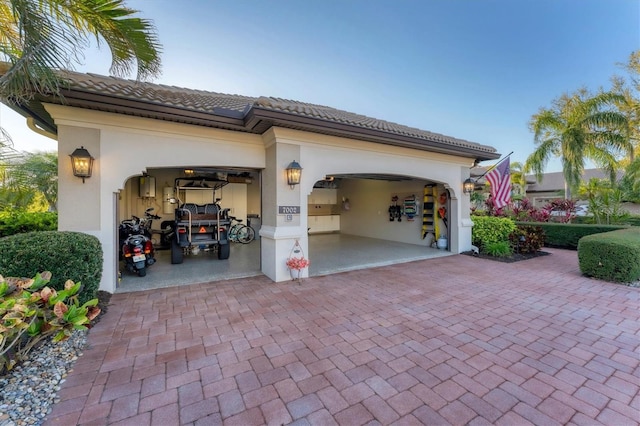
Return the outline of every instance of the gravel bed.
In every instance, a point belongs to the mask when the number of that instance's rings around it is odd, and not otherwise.
[[[82,352],[86,344],[86,337],[87,331],[76,330],[67,341],[55,343],[51,341],[45,343],[30,352],[27,359],[3,376],[0,376],[0,426],[42,425],[52,406],[57,400],[57,394],[69,371]]]

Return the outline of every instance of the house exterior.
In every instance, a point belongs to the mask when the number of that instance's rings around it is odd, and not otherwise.
[[[543,174],[542,179],[538,182],[534,175],[527,176],[527,183],[526,195],[535,207],[543,207],[552,201],[557,199],[561,200],[565,198],[565,184],[563,172],[553,172]],[[587,183],[593,178],[602,179],[609,179],[609,175],[601,169],[584,169],[582,176],[582,182]],[[618,180],[622,177],[623,173],[619,171]],[[577,193],[573,198],[577,197]]]
[[[103,243],[104,265],[100,289],[112,292],[117,288],[118,261],[117,228],[119,221],[133,214],[139,215],[146,202],[163,207],[159,186],[170,186],[171,178],[186,171],[206,168],[255,177],[248,186],[239,179],[227,198],[235,200],[237,212],[246,216],[257,211],[260,217],[261,271],[274,281],[289,280],[290,275],[285,263],[296,241],[307,251],[312,208],[319,204],[313,187],[329,180],[340,182],[334,208],[349,199],[350,210],[340,209],[340,232],[427,246],[428,242],[421,233],[422,197],[424,188],[433,188],[434,194],[445,194],[447,219],[438,232],[448,237],[450,252],[459,253],[471,249],[471,228],[469,196],[462,191],[462,185],[474,163],[500,158],[492,147],[323,106],[269,97],[250,97],[201,91],[95,75],[68,72],[68,86],[63,92],[63,99],[39,97],[25,105],[10,106],[25,116],[30,127],[57,140],[59,157],[59,229],[84,232],[95,236]],[[389,222],[387,210],[394,197],[407,197],[413,194],[417,200],[416,220]],[[84,181],[74,176],[67,156],[80,147],[86,148],[95,159],[92,176]],[[286,179],[286,168],[294,159],[303,167],[300,185],[290,186]],[[136,193],[138,184],[153,173],[157,188],[153,198]]]

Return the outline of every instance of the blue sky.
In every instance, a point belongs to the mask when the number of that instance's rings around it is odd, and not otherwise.
[[[153,82],[197,89],[254,96],[271,96],[321,104],[493,146],[503,155],[513,151],[512,161],[523,161],[536,148],[527,125],[532,115],[562,94],[584,86],[592,90],[608,86],[611,75],[623,73],[616,63],[625,63],[633,50],[640,49],[640,1],[632,0],[231,0],[126,0],[126,4],[156,24],[163,49],[163,75]],[[28,130],[23,120],[3,106],[0,112],[0,123],[11,135],[19,150],[56,150],[57,144]],[[108,51],[93,49],[86,52],[84,63],[77,67],[77,71],[109,74]],[[546,171],[560,171],[559,162],[550,162]]]

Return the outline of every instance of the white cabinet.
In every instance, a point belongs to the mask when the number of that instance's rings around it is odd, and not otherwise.
[[[340,215],[326,215],[324,216],[309,216],[308,221],[309,233],[314,233],[335,232],[340,230]]]
[[[184,202],[187,203],[191,203],[201,205],[207,204],[213,202],[214,191],[211,189],[204,189],[200,190],[191,190],[181,191],[185,199]]]
[[[329,220],[327,225],[328,231],[340,231],[340,216],[338,215],[331,215],[330,217],[329,215]]]
[[[312,190],[312,191],[308,198],[308,204],[337,204],[337,189],[317,188]]]
[[[221,188],[216,195],[221,198],[221,206],[224,208],[229,208],[230,210],[229,214],[239,219],[242,219],[246,225],[247,213],[247,184],[231,183]]]

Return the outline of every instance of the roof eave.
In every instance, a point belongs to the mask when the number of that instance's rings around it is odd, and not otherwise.
[[[249,112],[245,120],[245,124],[248,129],[260,129],[260,133],[272,126],[293,127],[318,133],[344,137],[394,146],[409,148],[424,151],[455,155],[476,159],[480,161],[499,159],[501,154],[489,152],[483,150],[451,145],[442,142],[419,138],[343,123],[263,108],[254,106]],[[269,123],[266,128],[265,123]]]
[[[497,159],[501,156],[497,153],[471,147],[455,146],[439,141],[420,138],[344,123],[264,108],[254,105],[246,111],[244,117],[216,114],[216,112],[201,112],[144,101],[73,89],[63,90],[63,99],[42,97],[28,105],[19,106],[22,115],[31,115],[39,125],[53,133],[57,133],[57,127],[50,116],[39,114],[33,106],[37,102],[42,110],[41,103],[49,102],[74,107],[189,124],[261,134],[273,126],[294,128],[306,131],[367,141],[394,146],[471,158],[481,161]]]
[[[68,90],[63,93],[64,99],[64,105],[68,106],[143,117],[192,124],[209,127],[217,127],[245,131],[243,119],[221,115],[206,113],[137,100],[125,99],[118,97],[76,90]]]

